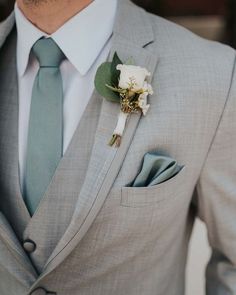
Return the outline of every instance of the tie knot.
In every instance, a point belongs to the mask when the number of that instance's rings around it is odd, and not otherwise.
[[[39,39],[34,45],[32,49],[32,50],[39,62],[41,68],[42,67],[59,67],[61,63],[65,57],[63,53],[59,47],[54,41],[52,38],[42,38],[44,39]]]

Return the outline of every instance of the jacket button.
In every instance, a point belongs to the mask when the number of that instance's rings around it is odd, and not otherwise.
[[[47,291],[43,288],[40,287],[36,289],[31,292],[30,295],[47,295]]]
[[[40,287],[36,289],[31,292],[30,295],[57,295],[57,294],[56,292],[52,292],[48,291],[41,287]]]
[[[35,242],[34,242],[31,240],[26,240],[25,242],[24,240],[23,247],[26,252],[31,253],[35,251],[36,250],[36,246]]]

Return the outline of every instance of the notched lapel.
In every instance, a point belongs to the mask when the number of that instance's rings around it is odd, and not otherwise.
[[[32,289],[48,274],[54,269],[69,255],[86,233],[89,228],[96,217],[103,204],[120,169],[126,154],[128,150],[140,120],[141,114],[132,114],[129,118],[120,148],[110,147],[108,143],[116,125],[120,107],[119,104],[109,102],[104,99],[102,105],[99,122],[96,133],[92,154],[84,183],[80,193],[74,215],[70,224],[64,235],[53,252],[47,263],[41,276]],[[158,57],[143,47],[154,40],[151,26],[147,20],[147,15],[140,9],[128,2],[120,2],[114,32],[112,43],[112,47],[109,60],[111,60],[115,51],[116,51],[122,60],[125,61],[132,58],[137,65],[145,67],[153,74],[157,64]],[[131,23],[127,22],[127,18],[124,16],[128,13],[132,20],[137,22],[137,27],[133,27]],[[129,34],[133,34],[132,43],[129,37]],[[97,95],[99,100],[102,98]]]

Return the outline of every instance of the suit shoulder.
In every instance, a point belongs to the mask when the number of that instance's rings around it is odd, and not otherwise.
[[[170,21],[163,18],[146,12],[147,17],[153,29],[155,42],[148,49],[158,55],[159,59],[159,69],[163,74],[168,73],[178,80],[182,77],[186,79],[191,84],[198,84],[201,90],[207,89],[211,91],[210,99],[217,99],[217,97],[221,100],[226,98],[230,87],[235,66],[235,59],[236,55],[234,49],[227,45],[205,39],[193,33],[187,29]]]
[[[216,64],[220,64],[226,67],[230,64],[234,63],[235,55],[235,50],[229,46],[222,44],[219,42],[211,41],[203,38],[195,34],[182,26],[156,15],[147,12],[143,9],[132,3],[128,1],[131,7],[128,8],[133,9],[133,14],[137,20],[137,16],[146,19],[143,23],[147,27],[152,29],[154,36],[154,41],[151,47],[149,46],[152,50],[157,50],[160,57],[174,56],[174,55],[178,56],[178,59],[182,57],[184,58],[192,56],[194,62],[194,57],[196,57],[203,60],[210,63],[214,60]],[[137,21],[132,23],[135,23],[133,24],[137,25]]]
[[[151,23],[153,29],[154,35],[156,41],[156,45],[162,53],[169,55],[174,53],[180,56],[185,56],[186,54],[190,56],[197,56],[207,62],[208,58],[210,63],[214,58],[216,63],[227,66],[227,63],[232,64],[235,58],[235,50],[229,46],[223,44],[219,42],[213,41],[203,38],[199,36],[187,29],[182,26],[163,18],[146,12],[147,15]]]

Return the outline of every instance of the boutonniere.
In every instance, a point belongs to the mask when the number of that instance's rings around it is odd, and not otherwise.
[[[149,95],[153,94],[152,88],[147,79],[150,75],[147,69],[138,66],[123,64],[117,54],[115,52],[112,62],[105,62],[98,68],[95,79],[95,87],[99,94],[109,101],[121,104],[120,105],[120,113],[119,113],[117,125],[114,131],[111,139],[109,143],[110,146],[116,145],[118,148],[120,145],[122,136],[124,132],[127,119],[130,114],[140,112],[145,116],[150,106],[147,100]]]

